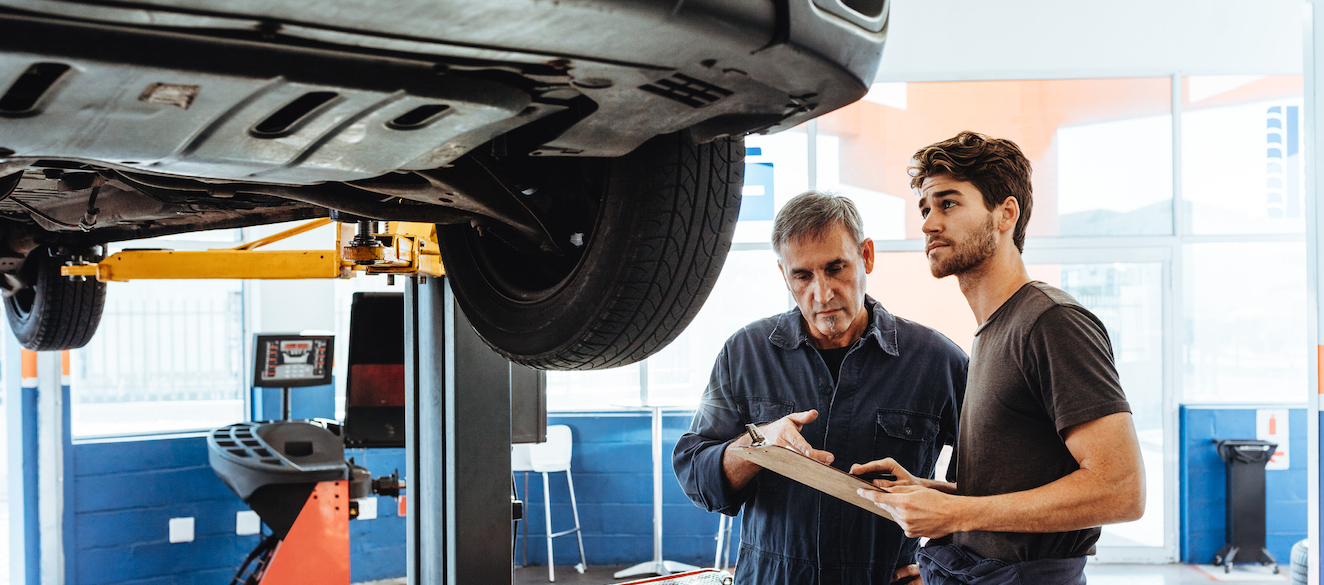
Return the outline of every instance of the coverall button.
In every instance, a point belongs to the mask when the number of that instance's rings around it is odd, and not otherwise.
[[[910,427],[905,427],[904,431],[907,436],[913,435],[912,434],[912,428]]]

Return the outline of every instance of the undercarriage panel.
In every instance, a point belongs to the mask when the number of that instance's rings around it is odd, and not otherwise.
[[[509,121],[523,115],[522,124],[560,109],[553,106],[534,106],[527,92],[498,82],[436,73],[430,63],[366,59],[310,50],[274,51],[243,42],[197,42],[163,36],[153,50],[192,53],[189,67],[173,66],[167,58],[158,65],[120,63],[51,52],[0,52],[0,88],[9,88],[0,104],[0,145],[14,158],[88,161],[124,170],[226,181],[299,185],[355,180],[383,175],[419,161],[428,168],[441,166],[510,128]],[[43,32],[36,22],[32,28],[6,29],[9,44],[21,42],[11,32],[21,29],[34,36]],[[258,59],[269,63],[236,72],[234,62]],[[106,42],[128,42],[127,38],[111,35]]]

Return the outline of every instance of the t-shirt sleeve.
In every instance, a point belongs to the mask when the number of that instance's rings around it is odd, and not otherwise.
[[[1027,341],[1029,385],[1036,392],[1046,411],[1053,419],[1059,434],[1071,427],[1119,412],[1131,412],[1119,379],[1107,330],[1091,313],[1075,307],[1059,305],[1044,312],[1031,329]]]

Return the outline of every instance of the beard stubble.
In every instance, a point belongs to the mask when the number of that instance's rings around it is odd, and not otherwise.
[[[992,213],[980,229],[969,237],[959,242],[952,242],[949,246],[952,252],[945,260],[935,263],[930,259],[931,274],[936,278],[942,278],[952,275],[958,275],[973,269],[981,264],[996,252],[997,242],[997,234]]]

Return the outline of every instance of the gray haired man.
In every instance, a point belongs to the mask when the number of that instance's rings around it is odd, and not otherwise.
[[[684,491],[699,507],[733,516],[744,510],[736,583],[836,584],[881,584],[909,581],[919,573],[913,564],[917,543],[892,522],[760,468],[727,452],[730,447],[750,444],[744,425],[755,423],[769,443],[784,445],[845,471],[853,464],[890,457],[930,478],[943,445],[955,442],[968,360],[964,352],[944,336],[924,326],[893,316],[865,293],[867,276],[874,267],[874,246],[853,203],[845,197],[810,190],[790,200],[775,218],[772,241],[781,273],[798,306],[791,311],[751,323],[729,339],[719,355],[690,430],[677,442],[672,463]]]

